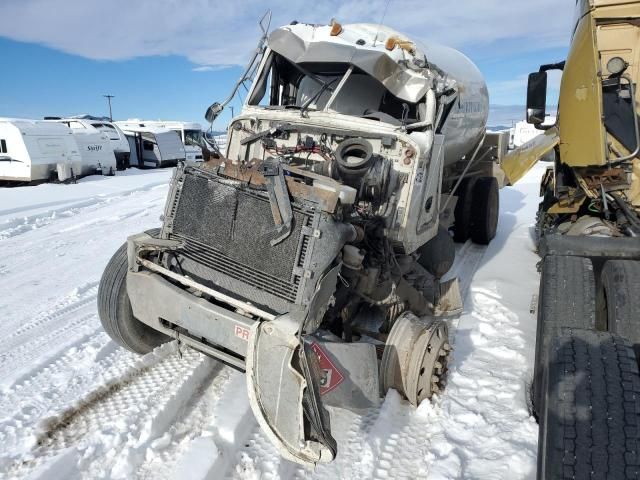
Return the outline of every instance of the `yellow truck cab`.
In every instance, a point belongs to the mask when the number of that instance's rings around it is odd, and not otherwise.
[[[537,221],[538,249],[542,258],[535,362],[532,396],[533,410],[540,424],[538,479],[591,478],[623,479],[640,477],[640,377],[637,372],[640,346],[640,151],[638,79],[640,72],[640,2],[629,0],[578,0],[572,41],[566,61],[543,66],[529,77],[526,120],[546,132],[506,158],[502,165],[512,184],[545,155],[553,151],[554,162],[542,178],[540,207]],[[547,101],[547,72],[553,69],[563,70],[556,125],[544,126]]]

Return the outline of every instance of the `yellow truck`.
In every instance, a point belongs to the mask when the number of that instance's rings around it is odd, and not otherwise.
[[[529,77],[526,120],[546,132],[506,158],[503,167],[511,184],[516,181],[537,162],[552,152],[554,161],[542,178],[540,206],[537,221],[541,272],[535,366],[531,401],[540,425],[538,479],[591,478],[623,479],[640,477],[640,377],[637,370],[640,347],[640,149],[638,78],[640,74],[640,1],[622,0],[577,0],[577,15],[567,61],[543,66]],[[547,100],[547,70],[563,69],[556,125],[544,126]]]

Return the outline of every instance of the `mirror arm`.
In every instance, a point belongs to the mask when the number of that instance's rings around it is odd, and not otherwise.
[[[564,71],[565,65],[566,65],[566,61],[562,61],[554,64],[550,64],[542,65],[540,67],[539,72],[546,72],[550,70],[559,70]]]
[[[271,10],[267,10],[259,22],[260,29],[262,30],[262,35],[253,56],[247,66],[241,77],[236,83],[230,95],[221,103],[211,105],[208,110],[209,111],[215,108],[216,117],[224,108],[224,107],[232,101],[240,87],[255,74],[260,62],[258,60],[265,52],[272,15]]]

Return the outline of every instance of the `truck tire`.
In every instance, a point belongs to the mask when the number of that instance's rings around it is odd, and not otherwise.
[[[134,317],[126,288],[126,276],[128,268],[127,251],[127,245],[125,242],[115,253],[105,268],[98,288],[98,311],[100,320],[105,331],[117,344],[133,352],[140,354],[146,354],[158,346],[170,340],[170,338],[139,321]],[[160,231],[156,229],[146,232],[152,235],[156,234]]]
[[[473,200],[471,210],[471,222],[470,235],[473,242],[482,245],[487,245],[495,238],[497,230],[499,210],[499,186],[496,178],[492,177],[480,177],[475,183],[473,187]]]
[[[532,400],[534,413],[539,419],[542,390],[541,384],[547,360],[548,348],[551,339],[558,335],[562,328],[594,329],[596,322],[596,299],[595,276],[591,261],[587,258],[563,256],[548,256],[543,260],[540,280],[538,314],[535,353],[534,375],[532,387]]]
[[[473,201],[473,188],[475,184],[476,178],[464,178],[457,189],[457,194],[458,200],[454,212],[454,225],[453,229],[454,237],[454,241],[458,243],[464,243],[470,238],[471,232],[472,213],[471,213]]]
[[[602,329],[619,335],[630,341],[636,354],[636,358],[640,358],[640,262],[625,260],[612,260],[606,262],[601,273],[601,286],[598,292],[598,326]]]
[[[640,380],[637,363],[631,345],[621,337],[610,333],[591,330],[568,329],[552,340],[544,380],[543,410],[540,419],[537,478],[541,480],[572,479],[595,479],[620,480],[640,477]]]

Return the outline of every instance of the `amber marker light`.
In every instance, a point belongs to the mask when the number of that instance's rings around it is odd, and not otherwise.
[[[342,33],[343,29],[341,24],[335,21],[333,21],[331,26],[332,26],[330,33],[331,36],[337,36]]]

